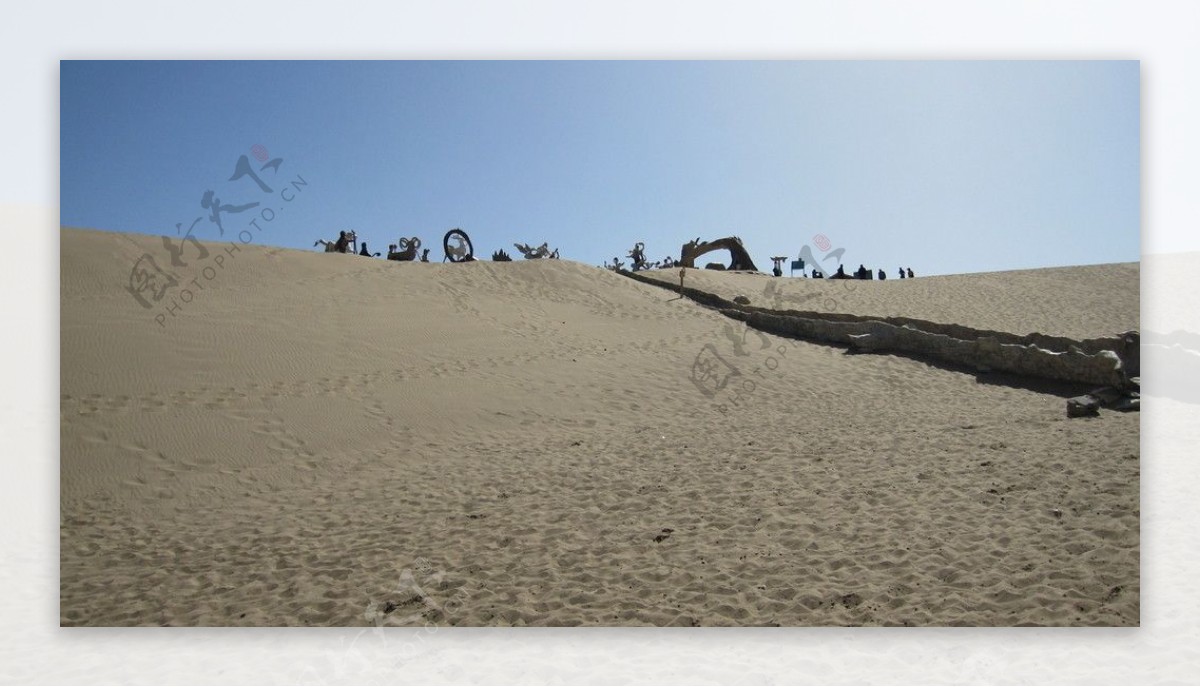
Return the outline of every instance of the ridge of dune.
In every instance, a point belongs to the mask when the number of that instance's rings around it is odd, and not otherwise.
[[[1118,389],[1136,389],[1137,383],[1132,380],[1140,375],[1140,337],[1137,331],[1124,332],[1119,335],[1084,339],[1050,336],[1036,332],[1023,336],[992,330],[981,330],[957,324],[944,324],[904,317],[877,317],[840,313],[824,313],[808,310],[779,310],[751,305],[745,296],[736,296],[734,301],[681,284],[677,290],[672,285],[669,290],[715,309],[758,330],[813,342],[844,345],[857,352],[883,352],[910,355],[925,361],[1059,382],[1087,384]],[[620,274],[637,281],[667,287],[661,280],[622,270]]]
[[[162,300],[144,309],[127,289],[132,268],[141,255],[165,256],[161,237],[63,228],[61,242],[60,622],[64,625],[1138,625],[1139,588],[1138,417],[1111,413],[1071,422],[1062,416],[1062,397],[1000,385],[893,355],[848,356],[835,349],[749,329],[704,306],[605,270],[565,260],[429,264],[243,245],[208,280],[202,271],[228,244],[206,243],[210,256],[186,255],[169,299],[195,276],[189,301],[161,321]],[[1050,304],[987,320],[999,284],[985,279],[975,303],[969,280],[931,282],[926,300],[969,315],[945,321],[1046,331]],[[1091,325],[1133,323],[1136,329],[1136,280],[1132,297],[1122,291],[1108,299]],[[1101,289],[1129,289],[1123,271],[1066,272]],[[748,275],[700,275],[717,293],[743,292]],[[1059,327],[1061,335],[1108,335],[1091,327]],[[1062,307],[1085,307],[1082,285]]]
[[[688,270],[687,285],[729,300],[743,294],[754,304],[764,304],[778,310],[805,310],[873,318],[905,318],[1010,333],[1020,336],[1034,333],[1078,339],[1102,337],[1140,329],[1140,266],[1138,262],[1046,268],[968,274],[879,280],[775,278],[759,273]],[[679,286],[678,269],[645,270],[637,274],[670,286]]]

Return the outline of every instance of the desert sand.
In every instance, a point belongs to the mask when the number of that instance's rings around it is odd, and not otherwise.
[[[65,626],[158,625],[1063,625],[1139,625],[1139,415],[1105,411],[1097,418],[1066,419],[1063,394],[1035,385],[994,384],[972,374],[891,355],[847,355],[843,349],[759,333],[670,291],[570,260],[421,264],[247,245],[208,243],[206,259],[189,247],[174,268],[160,237],[63,228],[61,247],[61,481],[60,622]],[[688,270],[687,285],[783,308],[911,317],[1014,332],[1097,337],[1139,328],[1137,264],[1063,268],[848,284]],[[127,289],[133,265],[147,252],[179,282],[145,309]],[[736,369],[742,374],[720,390],[700,371]],[[678,269],[660,275],[677,285]]]
[[[1023,335],[1035,332],[1078,339],[1112,335],[1139,328],[1139,264],[1132,263],[1042,269],[898,279],[893,271],[885,281],[872,281],[789,278],[776,279],[753,273],[689,270],[685,285],[730,299],[744,294],[756,305],[780,309],[884,317],[903,317]],[[679,284],[678,270],[650,270],[641,273],[676,288]]]

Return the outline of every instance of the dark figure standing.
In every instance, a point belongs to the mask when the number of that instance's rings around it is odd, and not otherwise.
[[[915,277],[913,272],[911,268],[907,268],[907,277],[911,279]]]
[[[885,280],[886,278],[886,273],[880,268],[878,271],[878,279],[881,280]]]
[[[897,271],[899,271],[899,275],[900,279],[904,279],[906,275],[903,267],[902,267]]]

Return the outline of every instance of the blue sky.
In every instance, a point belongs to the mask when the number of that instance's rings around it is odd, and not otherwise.
[[[695,237],[741,236],[761,270],[771,268],[770,255],[794,256],[819,233],[844,250],[846,268],[910,266],[920,275],[1137,261],[1140,247],[1139,65],[1136,61],[900,62],[243,62],[61,62],[61,224],[174,236],[179,223],[205,241],[222,238],[200,201],[211,190],[223,205],[260,205],[222,218],[228,240],[266,208],[276,215],[253,236],[256,243],[312,250],[312,242],[351,227],[377,251],[401,236],[418,236],[439,261],[444,231],[459,226],[471,235],[478,257],[517,242],[558,246],[563,257],[599,265],[643,240],[650,259],[678,255],[681,244]],[[265,193],[248,177],[229,181],[242,154],[273,192]],[[282,164],[262,171],[251,150],[258,144]],[[299,175],[308,182],[284,202],[278,193]]]

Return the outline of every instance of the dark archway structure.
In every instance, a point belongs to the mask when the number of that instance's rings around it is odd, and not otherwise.
[[[759,271],[755,265],[744,247],[740,238],[735,236],[718,239],[710,242],[701,242],[698,238],[684,245],[681,250],[681,257],[680,262],[682,267],[695,268],[696,259],[714,250],[728,249],[732,257],[728,270],[742,270]]]

